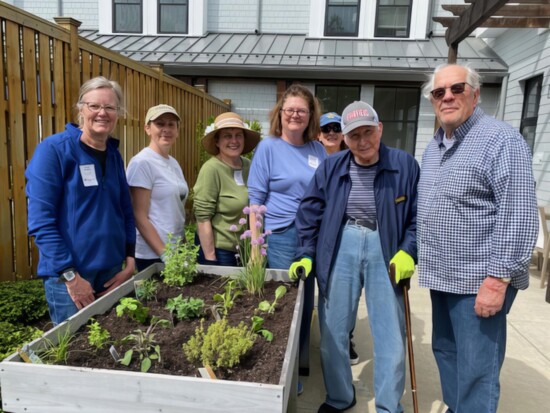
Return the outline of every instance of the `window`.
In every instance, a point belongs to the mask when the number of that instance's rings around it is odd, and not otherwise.
[[[171,33],[188,34],[188,0],[158,0],[158,33]]]
[[[418,88],[396,87],[377,87],[375,88],[373,105],[379,116],[380,120],[383,124],[383,129],[382,142],[388,146],[398,148],[404,150],[414,156],[420,96],[420,91]]]
[[[537,121],[538,123],[538,114],[541,95],[542,84],[543,76],[542,75],[529,79],[525,82],[524,97],[524,101],[522,113],[522,118],[520,128],[520,132],[523,136],[531,149],[533,151],[535,140]]]
[[[375,37],[409,37],[411,13],[412,7],[412,0],[378,0],[375,28]]]
[[[359,9],[359,0],[327,0],[327,3],[325,17],[325,36],[358,36]]]
[[[113,0],[113,32],[118,33],[142,33],[142,0]]]
[[[334,86],[316,85],[316,95],[321,105],[321,113],[334,112],[341,114],[346,106],[355,101],[360,100],[360,86]]]

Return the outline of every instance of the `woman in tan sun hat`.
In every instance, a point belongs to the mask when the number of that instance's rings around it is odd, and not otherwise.
[[[179,129],[181,118],[174,108],[165,104],[150,107],[146,115],[145,122],[145,131],[150,138],[150,144],[130,160],[127,169],[127,178],[131,193],[137,230],[136,255],[136,267],[140,271],[152,264],[163,260],[163,255],[169,232],[175,237],[184,237],[185,213],[184,206],[189,190],[181,168],[176,159],[168,155],[171,149],[179,135]]]
[[[233,266],[237,266],[235,233],[230,231],[231,225],[237,225],[242,217],[242,209],[248,205],[248,196],[247,183],[250,166],[250,160],[240,155],[252,151],[260,141],[260,134],[251,130],[238,114],[231,112],[220,114],[215,120],[214,124],[208,127],[202,142],[204,149],[213,156],[201,168],[194,189],[194,204],[193,209],[197,222],[197,234],[196,241],[200,246],[198,260],[199,264]]]

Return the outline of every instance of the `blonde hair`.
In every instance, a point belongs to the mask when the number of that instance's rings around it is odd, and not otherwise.
[[[124,113],[124,109],[123,94],[122,90],[120,86],[116,81],[112,81],[102,76],[98,76],[87,81],[80,87],[78,101],[76,107],[78,111],[77,120],[79,125],[82,126],[83,122],[83,118],[80,111],[84,105],[82,101],[84,95],[94,90],[105,88],[110,89],[114,92],[116,100],[116,105],[119,109],[117,114],[120,116]]]

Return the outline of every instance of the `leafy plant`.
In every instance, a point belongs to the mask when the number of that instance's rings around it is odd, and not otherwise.
[[[0,282],[0,321],[10,322],[12,324],[29,324],[40,319],[48,314],[48,308],[43,286],[42,280],[34,279],[35,280],[14,281]]]
[[[170,322],[168,320],[160,319],[157,317],[153,317],[149,326],[146,331],[139,329],[134,330],[133,334],[127,336],[121,340],[125,343],[133,343],[132,347],[126,351],[124,357],[119,360],[120,363],[127,366],[131,363],[134,352],[136,352],[139,356],[141,372],[146,372],[150,369],[153,360],[161,361],[160,347],[154,339],[155,335],[153,331],[158,327],[166,327],[170,326]]]
[[[204,301],[202,299],[190,297],[183,299],[181,294],[174,298],[168,299],[166,307],[171,313],[175,313],[177,318],[180,320],[186,320],[194,318],[200,317],[203,312],[204,305]]]
[[[269,304],[269,301],[265,300],[259,303],[258,308],[263,312],[267,312],[268,314],[272,314],[275,312],[275,308],[278,300],[284,296],[287,292],[287,289],[283,284],[276,289],[275,294],[275,298],[273,302]]]
[[[38,350],[37,355],[42,359],[44,363],[51,364],[67,364],[67,360],[69,355],[69,346],[75,338],[75,335],[71,334],[70,330],[66,329],[63,333],[58,333],[57,340],[57,344],[47,338],[44,338],[45,348]]]
[[[38,338],[43,334],[42,330],[29,326],[17,325],[4,321],[0,321],[0,331],[2,332],[0,335],[0,361],[13,353],[24,343],[32,341]]]
[[[242,322],[236,327],[229,326],[225,318],[210,325],[205,334],[203,320],[201,320],[201,325],[195,330],[195,335],[190,338],[188,342],[183,344],[183,351],[190,362],[197,363],[214,368],[224,367],[225,368],[230,368],[239,363],[241,359],[252,347],[254,343],[256,335]]]
[[[197,273],[197,254],[199,247],[191,243],[186,242],[180,238],[174,238],[172,234],[168,234],[168,240],[166,247],[165,266],[161,273],[164,278],[164,282],[169,285],[180,287],[193,281]]]
[[[88,334],[88,343],[92,346],[96,348],[96,350],[100,350],[108,344],[110,337],[110,333],[106,329],[102,328],[100,324],[96,321],[92,319],[90,324],[86,325],[89,331]]]
[[[256,238],[250,229],[242,229],[248,226],[249,220],[243,217],[239,221],[238,225],[231,225],[230,230],[236,234],[240,234],[237,247],[239,254],[239,259],[242,264],[242,268],[239,274],[239,281],[242,287],[246,289],[249,293],[262,296],[265,279],[266,257],[267,251],[266,236],[270,234],[270,231],[262,232],[263,224],[263,217],[267,208],[263,205],[259,207],[245,207],[242,213],[246,216],[254,215],[255,219],[255,231],[259,232]]]
[[[229,280],[225,285],[223,294],[215,294],[213,298],[215,302],[222,304],[223,309],[222,311],[225,316],[227,315],[229,310],[233,307],[236,298],[242,295],[242,291],[237,289],[236,288],[236,280]]]
[[[260,334],[270,343],[273,339],[273,333],[268,330],[263,328],[264,320],[262,317],[256,315],[251,318],[252,320],[252,327],[251,329],[253,333]]]
[[[141,302],[133,298],[130,297],[120,298],[120,304],[116,308],[116,313],[118,317],[120,317],[126,314],[133,319],[143,324],[146,322],[149,314],[149,308],[144,306]]]
[[[156,293],[158,289],[158,281],[155,279],[149,279],[147,280],[141,280],[135,282],[135,286],[136,298],[141,301],[148,301],[152,300],[156,298]]]

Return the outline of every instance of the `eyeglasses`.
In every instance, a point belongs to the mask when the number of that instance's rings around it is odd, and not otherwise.
[[[473,88],[473,86],[466,82],[460,82],[462,83],[457,83],[445,88],[437,88],[433,90],[430,92],[434,99],[437,100],[442,100],[446,93],[446,89],[450,89],[451,93],[454,95],[460,94],[464,93],[465,89],[466,84],[467,85]]]
[[[119,107],[115,106],[107,105],[101,105],[96,103],[86,102],[80,102],[85,105],[86,105],[91,112],[95,113],[99,113],[102,109],[106,112],[110,114],[116,113],[119,111]]]
[[[328,124],[321,127],[321,131],[326,134],[330,133],[331,129],[334,133],[339,133],[342,131],[341,126],[341,125],[337,123],[332,123],[334,124]]]
[[[309,114],[309,111],[305,109],[299,109],[285,108],[280,110],[282,112],[289,117],[295,115],[296,113],[299,117],[303,117]]]

